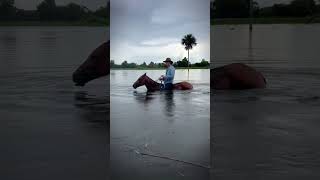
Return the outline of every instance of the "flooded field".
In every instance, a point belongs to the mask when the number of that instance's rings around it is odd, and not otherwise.
[[[320,124],[318,120],[320,115],[319,109],[320,105],[320,54],[319,47],[320,37],[317,35],[320,29],[320,25],[255,25],[251,38],[246,25],[236,26],[222,26],[212,27],[211,42],[211,65],[215,67],[234,62],[242,62],[255,67],[265,75],[268,84],[266,89],[258,90],[232,91],[211,91],[211,128],[212,152],[211,156],[213,164],[211,179],[300,179],[304,178],[313,179],[319,179],[320,156],[319,133]]]
[[[210,79],[209,70],[190,70],[189,82],[193,83],[194,89],[186,91],[160,92],[147,93],[146,88],[142,86],[136,90],[132,88],[132,85],[145,71],[150,78],[156,79],[166,71],[164,70],[112,70],[110,76],[110,83],[111,91],[110,95],[111,107],[110,113],[111,119],[111,155],[111,174],[113,179],[129,179],[127,178],[140,179],[144,178],[151,179],[195,179],[196,177],[202,179],[209,179],[209,170],[203,167],[175,161],[141,154],[142,153],[167,157],[181,161],[185,161],[208,167],[210,164],[210,130],[209,126],[210,110]],[[175,82],[179,82],[187,79],[188,75],[186,70],[176,70]]]
[[[1,27],[0,34],[0,85],[0,106],[1,122],[0,140],[3,147],[0,154],[3,167],[1,176],[12,180],[29,179],[71,179],[101,179],[105,180],[108,175],[107,159],[109,127],[107,120],[109,116],[108,106],[109,102],[107,77],[89,83],[85,88],[75,87],[72,81],[72,73],[87,57],[92,50],[109,38],[107,28],[55,27]]]

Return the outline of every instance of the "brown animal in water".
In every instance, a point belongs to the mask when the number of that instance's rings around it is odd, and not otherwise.
[[[211,88],[219,90],[234,89],[246,89],[261,88],[265,88],[266,86],[266,81],[264,77],[261,73],[257,71],[253,68],[241,63],[235,63],[216,68],[211,70]]]
[[[76,86],[83,86],[88,82],[92,80],[109,74],[110,72],[110,41],[109,41],[105,43],[104,43],[97,48],[91,53],[87,59],[73,74],[73,82],[74,80]]]
[[[161,84],[156,82],[146,75],[146,73],[139,77],[138,80],[133,84],[133,88],[135,88],[135,89],[141,86],[145,85],[148,91],[159,91],[161,88]],[[193,87],[190,83],[186,82],[179,82],[181,83],[177,83],[173,84],[173,90],[188,90],[193,89]]]
[[[211,70],[211,88],[220,90],[227,89],[243,89],[262,88],[266,88],[266,81],[262,74],[253,68],[241,63],[234,63],[228,65],[216,68]],[[88,82],[92,80],[110,74],[110,40],[109,42],[104,43],[94,50],[87,59],[73,74],[73,80],[77,86],[84,86]],[[192,85],[186,82],[182,82],[174,85],[174,89],[182,89],[180,90],[188,89],[192,89]],[[158,84],[156,87],[158,90]]]

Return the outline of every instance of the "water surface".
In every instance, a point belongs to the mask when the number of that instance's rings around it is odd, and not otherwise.
[[[108,79],[104,78],[93,81],[83,88],[75,87],[72,81],[72,73],[98,45],[108,39],[108,30],[104,28],[66,27],[0,27],[0,85],[0,109],[1,119],[0,123],[1,161],[2,166],[1,179],[19,180],[24,179],[56,179],[106,179],[108,174],[107,159],[108,125],[107,121],[108,113]]]
[[[209,83],[210,81],[209,70],[190,70],[189,82],[193,84],[194,90],[180,91],[157,92],[147,93],[145,86],[135,90],[132,87],[133,84],[145,71],[150,78],[156,79],[165,73],[165,69],[162,70],[113,70],[110,75],[111,127],[111,162],[112,178],[117,179],[140,179],[144,178],[151,179],[209,179],[209,173],[208,169],[170,160],[141,155],[140,152],[158,155],[199,164],[206,166],[210,166],[210,130],[209,126],[210,112],[210,88]],[[188,79],[187,70],[176,70],[175,82],[179,82]]]
[[[215,67],[234,62],[242,62],[255,67],[265,75],[268,83],[267,89],[238,91],[212,91],[211,102],[211,134],[212,152],[211,157],[213,164],[212,179],[319,179],[320,175],[320,147],[319,143],[320,137],[319,129],[320,125],[319,119],[320,115],[319,109],[320,105],[320,53],[319,49],[320,43],[320,25],[255,25],[251,38],[246,25],[236,26],[212,26],[211,37],[211,65]]]

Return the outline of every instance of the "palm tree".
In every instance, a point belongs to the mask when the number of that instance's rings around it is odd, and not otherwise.
[[[190,50],[195,46],[197,45],[196,39],[192,34],[188,34],[184,36],[181,42],[183,46],[184,44],[185,48],[188,52],[188,76],[189,74],[189,66],[190,62],[189,57],[189,50]]]

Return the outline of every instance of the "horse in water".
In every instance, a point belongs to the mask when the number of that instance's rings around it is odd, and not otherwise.
[[[135,89],[141,86],[145,85],[148,91],[157,91],[161,90],[161,84],[153,80],[144,73],[133,85],[134,90]],[[189,90],[193,89],[193,87],[190,83],[186,82],[179,82],[181,83],[177,83],[173,84],[173,89],[176,90]]]
[[[239,63],[235,63],[211,69],[211,81],[210,79],[211,88],[219,90],[245,89],[260,88],[266,88],[267,82],[262,73],[249,66],[245,64]],[[73,80],[77,86],[83,86],[90,81],[110,74],[110,41],[109,41],[102,44],[91,53],[85,62],[76,69],[72,76]],[[150,90],[160,90],[161,84],[157,83],[149,78],[147,88],[149,87]],[[174,89],[192,89],[192,85],[186,82],[182,82],[174,85]]]

